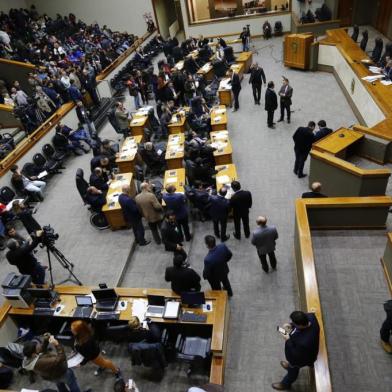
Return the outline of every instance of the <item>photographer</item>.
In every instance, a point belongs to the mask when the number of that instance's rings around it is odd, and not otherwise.
[[[7,247],[9,250],[6,255],[8,261],[11,265],[15,265],[18,269],[21,274],[31,275],[32,279],[32,283],[40,285],[45,283],[45,268],[39,263],[35,257],[32,252],[37,246],[41,241],[41,239],[43,232],[42,230],[36,232],[34,236],[32,236],[32,242],[21,245],[16,239],[9,239],[7,242]]]

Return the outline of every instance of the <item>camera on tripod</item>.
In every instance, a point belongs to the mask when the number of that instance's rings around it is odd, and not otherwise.
[[[49,225],[47,225],[42,227],[42,231],[43,231],[41,238],[41,243],[46,246],[53,246],[55,242],[59,237],[59,233],[55,233],[54,229]]]

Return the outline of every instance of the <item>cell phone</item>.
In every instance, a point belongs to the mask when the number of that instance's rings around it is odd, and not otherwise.
[[[287,331],[283,328],[279,326],[277,326],[277,331],[283,335],[288,335]]]

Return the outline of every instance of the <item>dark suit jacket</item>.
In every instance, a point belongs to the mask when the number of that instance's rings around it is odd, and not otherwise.
[[[88,109],[87,111],[85,108],[80,108],[78,105],[76,108],[76,112],[78,119],[80,123],[84,124],[90,121]]]
[[[245,190],[240,190],[235,193],[232,196],[230,200],[230,207],[232,207],[234,216],[242,216],[247,215],[249,214],[249,210],[252,206],[252,196],[250,192]]]
[[[265,95],[265,110],[268,111],[272,111],[277,109],[278,105],[277,100],[277,96],[274,90],[267,88]]]
[[[253,68],[251,71],[250,80],[249,78],[249,83],[253,85],[261,85],[263,81],[265,83],[266,83],[266,79],[264,71],[260,66],[258,69]]]
[[[171,194],[165,193],[163,194],[163,198],[166,204],[168,210],[172,210],[175,214],[177,220],[179,220],[184,219],[188,217],[188,211],[186,203],[186,199],[184,195],[181,193],[176,193],[178,192]]]
[[[319,336],[320,328],[317,319],[313,313],[308,313],[307,315],[311,324],[308,328],[302,329],[294,329],[290,334],[290,339],[287,340],[285,344],[285,352],[286,358],[290,365],[301,367],[313,365],[317,358],[319,349]]]
[[[315,133],[314,138],[314,142],[315,142],[332,133],[332,129],[325,127],[323,128],[322,128],[318,131]]]
[[[308,127],[299,127],[296,131],[293,136],[294,144],[295,142],[295,150],[296,150],[302,153],[308,154],[311,149],[314,138],[314,136],[312,130]]]
[[[92,173],[89,180],[90,186],[94,186],[95,187],[103,192],[107,192],[107,191],[109,187],[107,183],[104,178],[93,173]]]
[[[214,248],[210,249],[204,260],[204,264],[203,277],[210,280],[219,280],[225,277],[229,273],[229,269],[227,264],[232,257],[232,253],[223,242]]]
[[[9,263],[16,266],[21,274],[31,275],[34,271],[37,265],[37,260],[31,251],[39,244],[39,239],[33,238],[31,244],[27,243],[21,246],[14,250],[9,250],[6,255],[6,257]]]
[[[285,96],[280,96],[280,101],[281,103],[291,105],[292,103],[291,98],[293,93],[293,89],[291,86],[287,86],[287,92],[286,90],[286,86],[284,85],[280,88],[279,94],[284,93],[285,93]],[[286,93],[284,92],[286,91]]]
[[[176,245],[181,244],[183,240],[182,232],[178,229],[177,225],[172,226],[174,225],[169,224],[165,219],[162,224],[161,229],[162,240],[165,246],[165,250],[170,251],[175,251],[176,249]]]
[[[324,198],[328,196],[322,194],[318,192],[315,192],[311,191],[309,192],[305,192],[302,194],[302,198]]]
[[[228,200],[223,197],[219,195],[214,195],[210,196],[210,201],[209,214],[212,220],[218,220],[227,218],[229,210],[229,200]]]
[[[232,77],[231,84],[233,93],[236,93],[240,91],[241,89],[241,82],[238,74],[236,73],[234,73]]]
[[[130,224],[135,223],[142,218],[139,210],[134,199],[132,199],[129,195],[121,193],[118,200],[122,210],[124,217],[125,221]]]
[[[172,290],[178,294],[181,294],[182,292],[195,291],[200,291],[200,282],[201,278],[192,268],[184,267],[177,268],[179,267],[166,267],[165,278],[166,281],[171,282],[171,286]]]

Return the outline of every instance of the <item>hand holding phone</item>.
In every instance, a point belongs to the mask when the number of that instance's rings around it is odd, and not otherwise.
[[[287,330],[285,328],[278,326],[277,327],[277,331],[281,334],[285,336],[289,335],[288,334]]]

